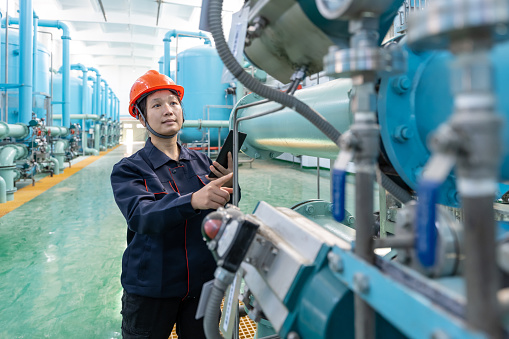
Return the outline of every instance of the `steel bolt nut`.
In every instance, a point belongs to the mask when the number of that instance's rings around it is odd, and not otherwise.
[[[311,205],[307,205],[309,206],[306,206],[305,210],[308,215],[313,215],[315,212],[315,207]]]
[[[344,270],[344,266],[342,258],[337,254],[333,252],[329,252],[327,256],[329,263],[329,268],[334,272],[341,272]]]
[[[363,293],[367,293],[369,290],[370,286],[369,282],[369,278],[365,275],[361,273],[355,273],[353,279],[353,283],[354,287],[358,292]]]
[[[407,91],[411,88],[411,83],[410,79],[406,76],[401,76],[395,79],[394,79],[392,83],[392,87],[396,93],[401,94],[405,93]]]

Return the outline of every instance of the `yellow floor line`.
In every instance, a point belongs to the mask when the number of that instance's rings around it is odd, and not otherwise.
[[[13,201],[9,201],[0,205],[0,217],[3,216],[31,200],[62,181],[71,176],[113,150],[121,145],[116,146],[107,151],[101,152],[99,156],[91,156],[73,165],[69,168],[65,168],[63,173],[58,175],[50,176],[45,177],[36,182],[34,186],[30,185],[24,187],[15,192]]]

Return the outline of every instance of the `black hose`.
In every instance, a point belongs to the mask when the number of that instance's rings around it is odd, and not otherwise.
[[[272,101],[277,102],[284,106],[294,110],[308,120],[338,146],[341,133],[333,126],[321,115],[306,104],[299,100],[295,97],[286,93],[278,91],[264,85],[247,73],[243,69],[232,54],[224,38],[221,15],[223,0],[210,0],[209,17],[210,31],[214,39],[218,53],[224,64],[232,74],[236,78],[245,86],[255,93]],[[395,183],[384,174],[380,172],[379,179],[379,183],[390,193],[397,199],[404,203],[408,202],[413,199],[407,192]]]
[[[294,110],[308,120],[337,145],[339,146],[339,140],[341,133],[328,122],[323,116],[301,101],[294,97],[283,92],[278,91],[264,85],[247,73],[243,69],[232,54],[224,38],[221,15],[223,0],[210,0],[209,17],[210,31],[214,39],[218,53],[224,64],[232,74],[236,78],[245,86],[258,95],[279,103]]]
[[[225,293],[227,286],[226,284],[215,278],[214,284],[212,287],[206,306],[203,324],[205,335],[207,339],[223,339],[223,336],[220,334],[218,320],[220,316],[220,309],[221,303]]]
[[[377,169],[376,174],[378,184],[382,186],[385,189],[398,200],[404,204],[408,203],[412,200],[412,196],[405,190],[393,181],[379,169]]]

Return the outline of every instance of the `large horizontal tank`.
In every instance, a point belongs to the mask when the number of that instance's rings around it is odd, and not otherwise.
[[[50,95],[50,90],[49,86],[50,80],[50,54],[43,44],[38,43],[37,54],[37,64],[36,83],[32,90],[35,94],[33,111],[36,113],[38,118],[46,118],[45,99],[45,95]],[[19,36],[19,31],[14,29],[10,29],[8,40],[8,84],[19,84],[20,53]],[[19,121],[19,88],[13,88],[8,91],[8,114],[8,123],[28,123],[28,121]],[[0,29],[1,47],[0,83],[5,83],[5,29]],[[3,112],[3,104],[0,108]]]
[[[83,102],[82,81],[82,77],[71,76],[70,77],[70,114],[91,114],[93,93],[93,84],[88,80],[88,93],[85,99],[87,101],[86,105],[88,112],[83,112]],[[53,96],[55,102],[62,102],[62,74],[56,74],[53,79]],[[62,104],[55,104],[53,108],[53,115],[62,115]],[[71,124],[78,123],[82,125],[82,119],[71,119]],[[88,121],[85,127],[90,130],[92,122]],[[58,121],[54,124],[58,125],[62,122]]]
[[[185,88],[185,93],[183,101],[184,116],[186,120],[196,120],[200,119],[209,120],[228,120],[232,108],[213,107],[218,106],[233,105],[232,98],[226,95],[226,90],[229,84],[222,84],[221,80],[223,65],[215,48],[207,44],[188,49],[178,54],[177,61],[177,71],[176,82]],[[201,140],[205,140],[205,129],[199,130],[192,128],[184,128],[180,135],[181,141],[187,143]],[[211,145],[217,147],[218,129],[210,129]],[[229,131],[224,128],[221,132],[221,138],[225,139]]]

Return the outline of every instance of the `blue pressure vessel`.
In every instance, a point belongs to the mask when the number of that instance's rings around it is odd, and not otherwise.
[[[34,100],[33,112],[36,112],[38,118],[46,118],[46,108],[45,101],[50,93],[50,52],[40,43],[38,43],[37,53],[36,76],[36,82],[32,88]],[[20,62],[20,54],[19,31],[14,29],[10,29],[8,40],[8,84],[19,84]],[[19,122],[28,124],[29,121],[19,121],[19,88],[13,88],[8,90],[8,115],[7,120],[9,124],[17,123]],[[6,67],[5,56],[5,29],[0,29],[0,36],[1,44],[0,53],[1,57],[0,70],[0,83],[5,83],[5,71]],[[0,109],[3,113],[3,105]],[[3,95],[5,90],[1,89]]]
[[[232,108],[233,100],[232,96],[225,94],[229,84],[222,84],[221,80],[223,64],[215,48],[207,44],[191,48],[179,53],[177,59],[176,83],[184,87],[185,91],[183,102],[184,115],[186,120],[228,120]],[[180,135],[181,141],[186,143],[206,140],[206,129],[184,128]],[[211,146],[217,146],[219,135],[218,129],[210,129]],[[221,140],[225,139],[229,131],[224,127],[221,131]]]

